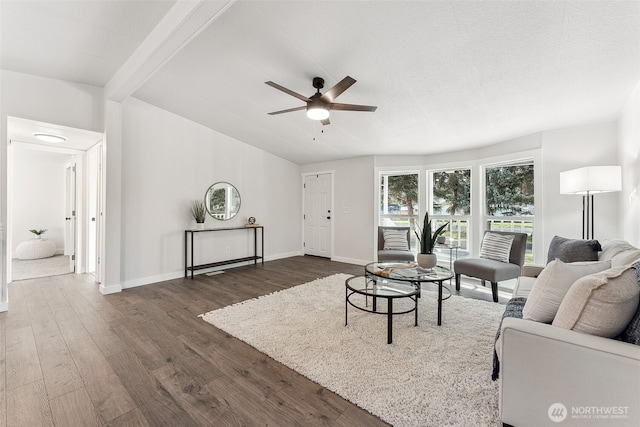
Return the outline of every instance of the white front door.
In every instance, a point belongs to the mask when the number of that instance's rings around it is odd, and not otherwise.
[[[324,174],[310,175],[304,176],[304,254],[311,255],[331,258],[332,213],[332,174],[326,173]]]
[[[65,203],[65,223],[64,246],[64,255],[69,256],[70,258],[70,268],[72,272],[75,272],[75,244],[76,210],[76,178],[75,163],[66,165],[66,180]]]

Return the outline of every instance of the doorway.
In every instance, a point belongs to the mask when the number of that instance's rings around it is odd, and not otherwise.
[[[304,230],[304,255],[310,255],[331,258],[332,254],[333,194],[333,173],[321,173],[305,175],[303,180],[304,204],[304,214],[303,218]]]
[[[6,248],[7,282],[24,279],[71,273],[84,273],[95,268],[98,251],[98,224],[97,206],[100,200],[100,179],[96,176],[89,180],[91,174],[99,174],[98,158],[101,147],[102,133],[55,125],[12,117],[7,117],[8,148],[7,167],[8,188]],[[15,250],[24,242],[33,246],[32,240],[38,237],[47,240],[47,253],[24,254]],[[33,137],[40,132],[64,136],[63,142],[51,143],[38,141]],[[45,230],[41,236],[33,236],[31,229]],[[94,222],[87,219],[93,213]],[[88,158],[91,162],[91,168],[87,163]]]

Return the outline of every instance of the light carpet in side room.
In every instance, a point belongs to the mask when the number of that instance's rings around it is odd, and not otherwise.
[[[350,276],[338,274],[201,315],[204,320],[247,343],[276,360],[395,426],[470,425],[499,426],[497,383],[491,381],[493,343],[504,305],[454,296],[443,302],[442,326],[437,326],[437,293],[423,290],[419,303],[419,326],[415,328],[413,313],[393,317],[393,344],[386,344],[386,316],[364,312],[349,306],[348,326],[345,326],[345,280]],[[408,298],[394,303],[394,311],[401,311],[401,302],[408,303]]]
[[[15,281],[52,276],[68,274],[73,272],[70,266],[70,256],[58,255],[53,257],[30,260],[26,260],[12,259],[12,280]]]

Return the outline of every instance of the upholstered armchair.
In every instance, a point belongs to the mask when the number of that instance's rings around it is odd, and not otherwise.
[[[378,261],[415,261],[415,257],[414,253],[410,251],[410,227],[398,227],[378,226]]]
[[[456,290],[460,290],[460,276],[464,275],[480,279],[484,287],[486,281],[491,282],[493,301],[498,303],[498,282],[519,277],[521,272],[521,268],[524,263],[527,239],[527,233],[517,233],[493,231],[487,231],[484,235],[479,258],[467,258],[456,260],[454,264]],[[510,240],[510,248],[508,245]]]

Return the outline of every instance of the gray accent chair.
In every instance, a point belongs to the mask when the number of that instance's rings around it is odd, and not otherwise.
[[[509,263],[483,258],[466,258],[454,261],[454,266],[456,290],[460,291],[460,276],[463,275],[481,279],[483,287],[486,281],[491,281],[493,301],[498,303],[498,282],[511,279],[518,278],[521,274],[521,268],[524,263],[527,239],[527,233],[515,233],[509,232],[489,231],[493,233],[507,235],[514,235],[514,239],[510,250]]]
[[[407,240],[407,246],[410,247],[410,227],[401,227],[379,226],[378,229],[378,261],[415,261],[415,254],[409,250],[405,251],[399,250],[384,250],[384,236],[383,229],[400,230],[406,230]]]

